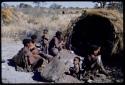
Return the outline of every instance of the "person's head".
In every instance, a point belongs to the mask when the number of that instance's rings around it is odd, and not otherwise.
[[[56,33],[56,37],[60,39],[62,38],[62,32],[58,31]]]
[[[75,57],[73,61],[74,66],[75,65],[80,63],[80,58],[79,57]]]
[[[37,38],[37,34],[36,36],[35,34],[31,36],[32,41],[35,42],[36,42]]]
[[[32,43],[31,39],[24,39],[23,41],[23,45],[27,47],[31,44],[29,43]]]
[[[43,32],[43,34],[47,34],[48,33],[48,29],[44,29]]]
[[[101,47],[96,45],[92,45],[90,49],[90,53],[96,55],[98,55],[100,51]]]
[[[33,48],[34,46],[34,45],[31,39],[24,39],[23,42],[24,47]]]

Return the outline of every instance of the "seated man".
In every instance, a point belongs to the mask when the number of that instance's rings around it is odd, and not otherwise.
[[[106,75],[108,75],[105,69],[104,68],[101,58],[100,51],[101,47],[94,45],[92,45],[92,46],[89,53],[87,57],[85,57],[85,59],[83,63],[84,63],[84,67],[85,71],[86,72],[85,74],[86,76],[86,73],[89,75],[89,72],[95,75],[97,75],[95,74],[99,71],[105,74]]]
[[[49,53],[53,56],[57,56],[57,55],[59,52],[60,51],[64,48],[64,44],[62,36],[62,32],[58,31],[56,32],[56,36],[54,36],[54,37],[50,42],[49,49]]]
[[[23,41],[24,47],[19,51],[17,55],[13,57],[13,59],[16,65],[16,70],[18,70],[17,66],[18,68],[18,66],[21,67],[26,71],[31,71],[36,67],[42,66],[41,65],[43,62],[42,58],[36,53],[38,53],[37,49],[36,49],[34,44],[32,43],[31,39],[24,39]],[[36,51],[33,51],[34,50]]]

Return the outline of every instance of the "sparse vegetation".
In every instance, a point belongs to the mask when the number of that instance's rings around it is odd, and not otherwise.
[[[41,35],[42,31],[42,30],[46,28],[50,30],[50,36],[54,35],[54,34],[57,30],[61,30],[61,31],[65,30],[67,26],[71,19],[75,18],[73,17],[77,17],[81,14],[79,13],[73,14],[69,14],[70,12],[66,14],[63,14],[59,13],[59,10],[42,9],[42,8],[38,10],[32,8],[21,8],[16,9],[10,8],[6,8],[2,9],[2,16],[1,14],[2,22],[2,37],[4,38],[8,37],[11,38],[15,38],[15,37],[19,39],[21,39],[28,35],[30,33],[36,33],[37,35]],[[39,14],[37,17],[36,14]],[[27,13],[26,10],[26,9],[27,9]],[[61,11],[62,12],[61,10],[60,13]]]
[[[6,24],[8,24],[12,21],[13,9],[7,8],[3,9],[2,8],[1,19],[2,17],[2,22]]]

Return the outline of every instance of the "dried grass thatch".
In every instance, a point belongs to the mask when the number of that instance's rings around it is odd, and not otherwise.
[[[87,9],[89,10],[85,10],[83,14],[81,16],[76,18],[72,20],[68,26],[67,30],[65,31],[64,32],[64,38],[66,42],[66,46],[69,47],[70,47],[71,43],[70,40],[71,42],[71,38],[74,28],[75,27],[77,22],[79,22],[79,21],[84,19],[88,16],[93,16],[93,15],[108,19],[108,20],[113,26],[113,31],[115,32],[113,32],[115,36],[114,35],[114,39],[112,43],[113,43],[113,46],[110,53],[111,55],[114,54],[120,53],[123,49],[123,21],[122,17],[123,19],[122,13],[121,15],[118,11],[114,10],[100,9]],[[84,26],[83,30],[85,28]]]

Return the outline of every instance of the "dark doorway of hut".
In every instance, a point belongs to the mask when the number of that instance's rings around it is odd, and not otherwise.
[[[82,19],[75,23],[75,26],[73,27],[72,38],[71,37],[72,51],[73,49],[75,53],[81,56],[86,56],[88,52],[90,46],[93,45],[98,45],[102,47],[101,51],[102,57],[103,60],[107,62],[106,63],[108,62],[111,52],[113,45],[114,35],[115,37],[114,32],[114,27],[110,21],[106,18],[101,16],[95,15],[88,15],[83,19]]]

